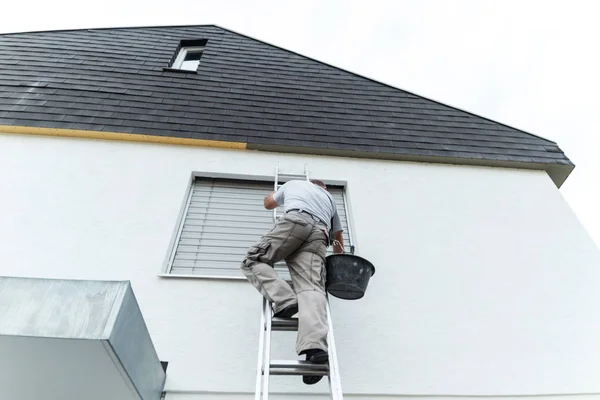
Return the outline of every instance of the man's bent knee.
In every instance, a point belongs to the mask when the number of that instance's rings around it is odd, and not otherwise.
[[[261,262],[268,263],[267,251],[270,246],[269,242],[262,241],[255,245],[249,248],[245,258],[244,259],[241,264],[241,269],[249,269],[255,264]]]

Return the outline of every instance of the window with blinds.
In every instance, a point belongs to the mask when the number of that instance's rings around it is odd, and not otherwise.
[[[179,229],[173,254],[168,267],[168,273],[176,275],[195,275],[229,277],[243,277],[240,265],[249,247],[259,241],[261,237],[273,227],[273,211],[266,210],[263,205],[263,198],[273,190],[273,183],[230,179],[197,177],[193,182],[189,197]],[[335,200],[344,230],[345,246],[349,247],[348,225],[344,200],[343,187],[327,187]],[[285,263],[281,262],[274,266],[283,278],[289,277]]]

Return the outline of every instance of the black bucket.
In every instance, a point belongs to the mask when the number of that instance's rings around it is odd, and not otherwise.
[[[352,254],[342,253],[326,256],[326,270],[327,274],[326,285],[327,291],[332,295],[339,298],[349,300],[361,299],[364,295],[371,276],[375,273],[375,268],[370,262],[363,258]]]

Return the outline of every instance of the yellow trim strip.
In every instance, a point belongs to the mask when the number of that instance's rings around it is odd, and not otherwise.
[[[136,134],[98,131],[52,128],[0,125],[0,133],[26,134],[52,136],[82,138],[114,140],[137,142],[156,143],[182,145],[235,149],[246,149],[248,143],[185,138],[157,136],[142,134]]]

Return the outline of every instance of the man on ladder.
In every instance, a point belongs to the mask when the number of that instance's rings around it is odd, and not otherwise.
[[[315,363],[328,363],[327,342],[328,327],[327,318],[327,300],[325,294],[325,253],[333,234],[333,253],[341,253],[344,249],[343,244],[342,227],[334,200],[323,182],[318,180],[291,180],[264,198],[264,207],[270,211],[283,204],[286,213],[277,220],[273,229],[269,232],[255,245],[249,248],[241,267],[248,280],[268,300],[273,304],[274,318],[290,318],[298,312],[298,330],[296,350],[299,355],[306,354],[306,360]],[[293,288],[277,274],[273,267],[275,262],[285,260],[291,275]],[[307,384],[317,383],[323,376],[303,376],[303,382]]]

